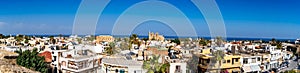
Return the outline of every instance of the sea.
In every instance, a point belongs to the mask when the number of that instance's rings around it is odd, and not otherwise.
[[[248,37],[250,38],[246,37],[226,37],[228,38],[224,38],[228,41],[235,41],[248,40],[253,41],[251,40],[256,40],[269,41],[273,39],[273,38],[254,38]],[[212,39],[212,37],[202,36],[195,37],[183,36],[165,36],[164,35],[165,39],[170,39],[185,38],[190,38],[194,39],[201,38],[208,39]],[[292,39],[287,39],[275,38],[277,41],[288,41],[292,42],[296,40],[298,38]],[[55,36],[56,37],[61,35],[25,35],[28,36],[43,37]],[[129,37],[129,35],[112,35],[113,37],[118,38]],[[148,38],[148,36],[138,36],[138,38]],[[72,36],[70,35],[62,35],[60,36],[67,37]],[[79,37],[83,37],[87,35],[78,35]],[[95,36],[103,35],[107,35],[105,34],[98,34]],[[11,36],[15,36],[17,35],[13,35]]]

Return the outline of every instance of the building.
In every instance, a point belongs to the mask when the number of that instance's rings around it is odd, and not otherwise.
[[[134,60],[128,60],[124,58],[102,58],[101,66],[104,71],[103,73],[144,73],[147,71],[143,70],[142,65],[144,63]]]
[[[5,50],[1,50],[0,48],[0,59],[9,58],[16,58],[20,55],[17,53]]]
[[[241,61],[242,67],[242,69],[243,73],[260,73],[261,71],[261,65],[263,60],[262,55],[252,54],[253,55],[246,54],[242,54],[242,60],[241,58],[242,63]]]
[[[97,43],[104,42],[113,42],[114,40],[113,36],[103,35],[102,36],[98,36],[96,37],[96,41]]]
[[[64,73],[90,73],[97,72],[95,73],[101,72],[100,62],[100,58],[103,56],[97,55],[92,49],[94,48],[86,47],[83,46],[78,48],[72,49],[56,50],[52,50],[52,61],[51,65],[56,69],[63,72]]]
[[[149,32],[148,38],[149,37],[148,39],[151,40],[164,41],[165,38],[161,35],[158,35],[160,34],[156,32],[155,35],[153,32]]]
[[[181,59],[172,59],[168,56],[165,57],[166,63],[167,61],[170,65],[169,69],[169,73],[185,73],[189,72],[187,69],[187,62],[185,60]]]
[[[242,73],[240,67],[241,69],[242,63],[241,65],[242,60],[242,56],[241,55],[231,54],[225,54],[223,58],[224,59],[218,62],[217,61],[213,61],[215,56],[213,56],[210,52],[213,50],[209,49],[203,49],[199,55],[198,53],[199,59],[198,66],[198,70],[200,73],[209,72],[213,72],[213,73],[218,71],[220,70],[221,72],[238,73]],[[222,63],[219,63],[220,62]]]

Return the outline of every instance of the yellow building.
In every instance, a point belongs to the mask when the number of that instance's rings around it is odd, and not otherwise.
[[[155,35],[153,32],[149,32],[148,38],[149,36],[149,38],[147,39],[152,40],[164,41],[165,38],[161,35],[158,35],[160,34],[156,32]]]
[[[241,69],[240,69],[242,65],[241,64],[241,60],[242,56],[240,55],[230,55],[226,54],[223,58],[223,60],[219,61],[213,61],[214,56],[212,54],[208,54],[209,51],[210,53],[210,49],[203,49],[199,55],[198,70],[200,73],[211,72],[215,73],[216,72],[219,70],[222,72],[237,73],[241,73]]]
[[[97,43],[102,42],[113,42],[114,40],[113,36],[98,36],[97,35],[96,40]]]

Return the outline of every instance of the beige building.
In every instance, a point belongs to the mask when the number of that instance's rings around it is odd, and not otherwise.
[[[151,40],[155,40],[162,41],[165,39],[162,35],[158,35],[160,34],[157,32],[154,34],[153,32],[149,32],[149,36],[148,34],[149,38],[147,39]]]
[[[98,36],[97,35],[96,40],[97,43],[102,42],[113,42],[114,40],[113,36]]]

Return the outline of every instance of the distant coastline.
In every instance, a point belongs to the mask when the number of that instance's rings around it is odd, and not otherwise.
[[[234,41],[247,40],[256,40],[269,41],[273,39],[271,38],[256,38],[240,37],[227,37],[226,39],[227,41],[231,41],[236,40]],[[178,36],[180,37],[176,36],[163,36],[167,39],[171,39],[180,38],[194,38],[192,39],[198,38],[211,39],[211,37],[203,36],[194,37],[184,36]],[[56,37],[61,35],[27,35],[25,36],[29,36],[44,37],[54,36]],[[292,42],[296,40],[298,38],[292,39],[287,39],[275,38],[276,40],[281,41],[290,41]],[[113,35],[113,36],[118,38],[129,37],[129,35]],[[148,38],[148,36],[146,35],[140,35],[137,37],[142,38]],[[70,34],[66,35],[62,35],[60,36],[67,37],[71,36],[71,34]],[[96,36],[103,35],[110,35],[108,34],[96,34]],[[84,37],[86,35],[77,35],[80,37]],[[10,35],[13,36],[17,36],[15,35]]]

